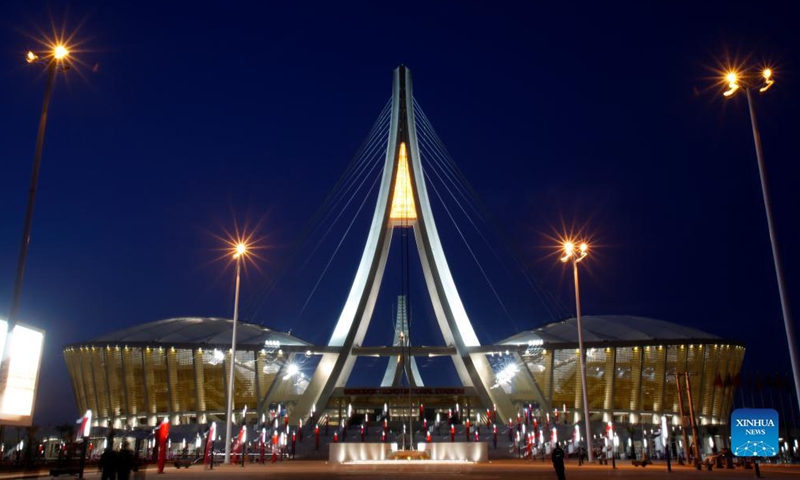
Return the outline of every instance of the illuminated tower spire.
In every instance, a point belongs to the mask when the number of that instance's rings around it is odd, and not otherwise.
[[[454,350],[451,357],[462,385],[472,389],[485,406],[495,405],[502,418],[514,415],[515,410],[508,395],[501,389],[493,389],[495,375],[473,329],[460,297],[446,258],[433,215],[423,173],[416,129],[411,74],[403,65],[394,70],[391,121],[382,178],[371,226],[355,278],[328,345],[304,394],[297,399],[294,408],[300,416],[307,415],[313,405],[326,406],[335,389],[345,387],[358,355],[353,351],[361,346],[371,320],[383,277],[393,233],[396,227],[412,227],[424,277],[435,315],[446,345]]]

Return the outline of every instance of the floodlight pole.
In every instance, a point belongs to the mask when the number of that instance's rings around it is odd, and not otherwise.
[[[800,373],[799,360],[795,339],[794,329],[789,310],[782,269],[772,215],[771,203],[760,135],[755,109],[752,97],[751,88],[744,88],[747,98],[759,172],[764,205],[768,226],[770,240],[782,311],[792,368],[795,392],[800,405]]]
[[[51,60],[47,67],[48,74],[42,110],[40,117],[36,142],[33,168],[29,190],[20,251],[19,255],[11,308],[8,320],[9,331],[14,327],[20,305],[23,279],[32,225],[32,221],[42,155],[48,114],[57,67],[56,60]]]
[[[589,414],[586,373],[585,362],[584,357],[585,353],[583,341],[580,294],[578,268],[578,263],[582,257],[573,254],[572,258],[576,304],[576,312],[579,347],[579,355],[583,404],[586,434],[587,454],[589,464],[593,461],[593,454],[591,440],[591,422]]]
[[[232,416],[234,389],[235,371],[235,361],[237,333],[238,305],[240,285],[241,253],[236,258],[236,276],[234,306],[231,354],[227,397],[226,420],[225,453],[224,462],[227,466],[230,463],[232,424]]]
[[[12,333],[16,324],[18,312],[20,308],[24,273],[32,226],[32,221],[42,156],[49,107],[58,66],[55,58],[48,62],[47,69],[47,79],[42,109],[40,117],[36,141],[33,166],[22,235],[21,244],[15,280],[13,290],[11,307],[7,322],[7,331],[5,344],[0,362],[0,397],[4,396],[5,388],[8,378],[10,362],[9,362],[12,338]]]

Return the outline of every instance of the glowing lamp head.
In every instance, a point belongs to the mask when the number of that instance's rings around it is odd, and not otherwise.
[[[28,51],[26,57],[26,59],[27,63],[31,63],[35,62],[38,58],[38,55],[31,51]]]
[[[53,51],[53,55],[56,60],[61,60],[68,56],[69,52],[67,48],[63,45],[56,45]]]
[[[572,255],[574,251],[574,244],[571,242],[565,242],[563,246],[564,251],[566,255]]]
[[[770,68],[766,68],[762,73],[763,77],[767,80],[769,80],[770,79],[772,75],[772,71]]]
[[[727,74],[725,78],[728,83],[729,89],[723,93],[724,96],[729,97],[731,96],[740,88],[738,84],[738,73],[732,71]]]
[[[235,248],[234,258],[237,259],[241,257],[246,254],[247,250],[247,246],[243,243],[238,243]]]
[[[581,255],[584,256],[587,254],[588,246],[586,243],[582,243],[579,248]]]

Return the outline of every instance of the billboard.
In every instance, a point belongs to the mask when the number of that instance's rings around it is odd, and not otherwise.
[[[44,338],[44,332],[40,330],[21,324],[17,323],[11,333],[8,372],[8,376],[4,391],[0,397],[0,423],[5,425],[24,426],[31,426],[40,370]],[[5,353],[6,339],[8,327],[6,321],[0,319],[0,359]]]
[[[778,454],[779,446],[779,437],[778,433],[779,419],[775,409],[748,409],[744,408],[733,411],[731,415],[731,443],[734,456],[741,456],[771,457]]]

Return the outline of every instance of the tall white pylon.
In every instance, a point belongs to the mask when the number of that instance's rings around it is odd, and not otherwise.
[[[395,387],[400,386],[400,382],[404,371],[408,377],[409,387],[423,387],[424,385],[415,358],[409,354],[407,355],[399,355],[396,357],[390,357],[383,379],[381,383],[381,387]],[[401,294],[398,298],[396,322],[393,346],[400,347],[404,346],[404,338],[409,338],[407,296]]]
[[[495,375],[484,353],[470,351],[480,345],[459,295],[445,256],[434,219],[422,169],[416,131],[411,75],[407,68],[400,66],[394,72],[391,124],[381,184],[370,230],[354,281],[328,346],[338,348],[337,352],[324,352],[306,390],[294,407],[295,415],[305,416],[314,405],[326,405],[335,388],[344,387],[357,357],[351,353],[353,348],[361,345],[371,320],[384,272],[394,229],[400,227],[413,228],[423,272],[436,317],[446,344],[455,348],[456,353],[451,356],[462,386],[473,388],[484,406],[495,405],[502,419],[516,413],[509,398],[502,389],[491,389],[495,382]]]

